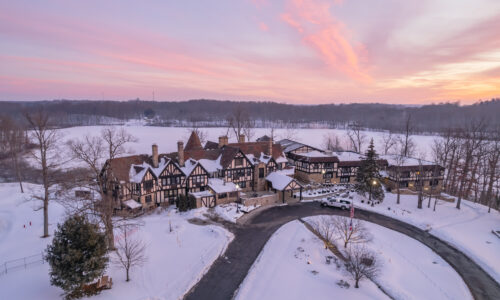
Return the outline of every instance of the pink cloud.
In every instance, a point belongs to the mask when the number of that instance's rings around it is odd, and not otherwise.
[[[364,82],[370,81],[370,77],[360,64],[360,56],[363,50],[362,45],[356,45],[349,39],[348,32],[345,26],[331,15],[330,10],[331,4],[320,0],[289,0],[287,7],[287,11],[281,15],[281,19],[297,31],[300,35],[304,43],[314,49],[329,66],[334,69],[339,71],[353,79]],[[335,1],[332,3],[339,4],[343,1]]]
[[[262,31],[267,32],[269,31],[269,28],[267,24],[263,22],[259,22],[259,27]]]

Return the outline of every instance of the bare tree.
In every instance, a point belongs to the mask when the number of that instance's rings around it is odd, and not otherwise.
[[[344,217],[340,216],[331,217],[335,231],[336,238],[342,240],[345,249],[349,243],[363,243],[368,242],[371,238],[368,231],[364,225],[363,222],[357,219],[351,219]]]
[[[50,197],[52,188],[60,181],[59,168],[63,163],[60,158],[59,153],[60,134],[55,128],[51,127],[49,114],[42,110],[40,110],[34,113],[26,113],[25,117],[31,128],[31,137],[35,142],[37,147],[32,153],[32,155],[37,162],[41,170],[43,190],[44,190],[43,195],[33,195],[34,198],[43,201],[44,228],[44,232],[42,237],[49,237],[48,226],[48,210]]]
[[[365,278],[372,279],[379,275],[381,267],[381,263],[375,253],[366,248],[365,244],[356,244],[350,246],[347,251],[345,266],[346,270],[351,277],[355,282],[355,288],[359,288],[359,281]]]
[[[130,279],[129,272],[131,268],[136,267],[142,266],[147,261],[146,252],[146,246],[142,240],[136,234],[135,237],[130,232],[135,228],[131,226],[124,226],[120,228],[121,235],[116,244],[116,257],[115,263],[125,269],[127,283]]]
[[[336,136],[333,132],[331,133],[325,134],[323,137],[323,149],[327,150],[336,151],[343,151],[340,140],[337,135]]]
[[[335,237],[336,231],[335,221],[333,216],[321,216],[319,217],[313,221],[311,223],[312,228],[324,239],[325,244],[325,248],[329,248],[328,247],[333,245]]]
[[[131,142],[135,142],[136,138],[131,135],[123,128],[119,130],[115,130],[111,128],[104,128],[100,136],[94,136],[88,135],[80,139],[73,140],[68,143],[73,155],[73,158],[85,164],[90,172],[81,172],[79,178],[79,183],[88,188],[94,192],[90,198],[81,200],[86,204],[81,206],[81,209],[99,217],[105,229],[108,245],[112,250],[114,246],[114,230],[115,224],[121,224],[123,218],[117,218],[113,219],[114,204],[111,196],[105,193],[104,189],[108,183],[101,177],[101,173],[105,160],[111,160],[126,152],[125,145]],[[99,197],[92,197],[95,193]]]
[[[108,155],[107,159],[112,159],[124,154],[128,151],[125,147],[126,143],[137,142],[137,138],[132,135],[125,130],[125,128],[121,127],[118,129],[115,127],[107,127],[101,130],[101,136],[105,143],[107,149]]]
[[[398,141],[401,145],[402,152],[401,153],[402,155],[407,157],[409,156],[413,156],[414,154],[415,149],[415,145],[411,136],[413,133],[414,128],[412,123],[411,114],[408,114],[407,118],[406,119],[405,126],[403,129],[403,136],[399,137]]]
[[[397,136],[393,134],[393,132],[392,131],[388,131],[382,135],[382,138],[384,150],[384,155],[386,155],[392,152],[392,150],[397,144]]]
[[[462,156],[461,161],[462,167],[460,172],[457,203],[456,208],[460,210],[461,201],[464,196],[464,190],[466,186],[467,182],[467,177],[472,167],[473,161],[475,156],[477,152],[482,146],[486,139],[486,128],[487,126],[484,120],[478,120],[480,121],[473,120],[465,126],[461,132],[461,140]]]
[[[397,200],[397,204],[400,204],[401,189],[400,184],[401,177],[402,173],[401,171],[403,166],[404,166],[406,159],[406,157],[402,155],[395,155],[394,158],[396,166],[395,167],[396,184]]]
[[[234,110],[232,114],[228,116],[227,120],[228,126],[228,131],[232,131],[237,141],[240,135],[245,135],[249,141],[252,139],[255,133],[255,122],[250,118],[248,114],[240,104]]]
[[[500,126],[496,126],[496,127],[492,132],[492,136],[490,137],[491,141],[489,145],[489,152],[487,156],[487,163],[489,171],[488,185],[486,193],[486,199],[488,206],[488,212],[492,211],[490,210],[493,203],[494,198],[493,193],[493,186],[495,181],[497,181],[500,177],[498,173],[499,166],[500,160]],[[498,193],[498,187],[497,190]]]
[[[352,122],[349,126],[348,130],[346,134],[350,142],[352,148],[354,152],[361,153],[362,149],[362,147],[366,141],[366,136],[363,131],[363,128],[361,124],[356,122]]]
[[[12,162],[14,166],[14,170],[20,187],[21,193],[25,193],[24,192],[22,181],[21,169],[19,165],[19,157],[22,153],[25,148],[26,144],[26,133],[25,129],[16,123],[15,121],[8,117],[3,117],[1,121],[0,127],[2,139],[2,144],[7,155],[10,156]]]

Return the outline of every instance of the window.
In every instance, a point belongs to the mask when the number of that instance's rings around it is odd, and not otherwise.
[[[349,183],[349,179],[351,179],[347,176],[342,177],[340,179],[340,183]]]
[[[323,178],[325,179],[329,179],[333,177],[333,173],[329,172],[328,172],[324,174],[323,173]]]
[[[243,164],[243,158],[239,157],[241,158],[235,158],[235,166],[242,166]]]
[[[264,176],[264,168],[259,168],[259,178],[263,178]]]
[[[221,199],[223,199],[227,197],[227,193],[222,193],[220,194],[219,194],[218,198]]]
[[[246,182],[244,181],[240,182],[238,184],[240,188],[245,188],[246,186]]]
[[[437,186],[439,184],[439,180],[435,179],[431,180],[430,181],[430,186]]]
[[[145,189],[149,190],[153,188],[153,180],[148,180],[144,182],[144,185]]]
[[[251,176],[252,174],[252,170],[253,169],[249,168],[247,170],[247,176]]]
[[[145,198],[145,202],[148,203],[152,202],[152,196],[151,195],[147,195]]]

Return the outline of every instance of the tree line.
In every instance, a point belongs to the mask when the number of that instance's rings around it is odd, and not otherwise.
[[[345,128],[355,123],[365,128],[398,131],[410,114],[414,120],[414,131],[419,133],[432,132],[441,132],[446,128],[459,127],[463,119],[472,118],[489,120],[495,124],[500,122],[496,115],[500,108],[500,99],[493,99],[470,105],[461,105],[457,103],[445,103],[416,106],[411,106],[387,104],[363,104],[357,103],[345,104],[295,105],[272,102],[247,102],[204,100],[193,100],[177,102],[142,101],[137,99],[128,101],[98,101],[72,100],[0,102],[0,111],[4,114],[23,122],[23,114],[27,112],[33,112],[42,108],[52,113],[57,121],[57,126],[74,126],[85,125],[118,124],[131,120],[147,118],[151,124],[162,126],[184,126],[189,127],[193,124],[210,127],[211,126],[226,127],[230,121],[228,117],[237,109],[245,111],[257,127],[269,127],[278,125],[280,127],[308,127]]]

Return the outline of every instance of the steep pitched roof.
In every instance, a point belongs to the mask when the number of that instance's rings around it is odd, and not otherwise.
[[[127,182],[129,181],[129,177],[130,169],[132,165],[140,165],[148,160],[148,155],[131,155],[133,156],[120,157],[109,160],[105,163],[108,165],[108,171],[110,171],[112,176],[116,178],[117,181],[122,182],[122,181]]]
[[[195,131],[192,131],[184,150],[186,151],[197,150],[203,150],[203,148],[202,146],[199,138]]]
[[[246,155],[250,154],[257,158],[261,157],[261,153],[268,155],[268,142],[247,142],[243,143],[231,143],[227,145],[231,147],[238,148]],[[280,144],[272,144],[272,158],[276,160],[280,157],[284,157],[284,153]]]

